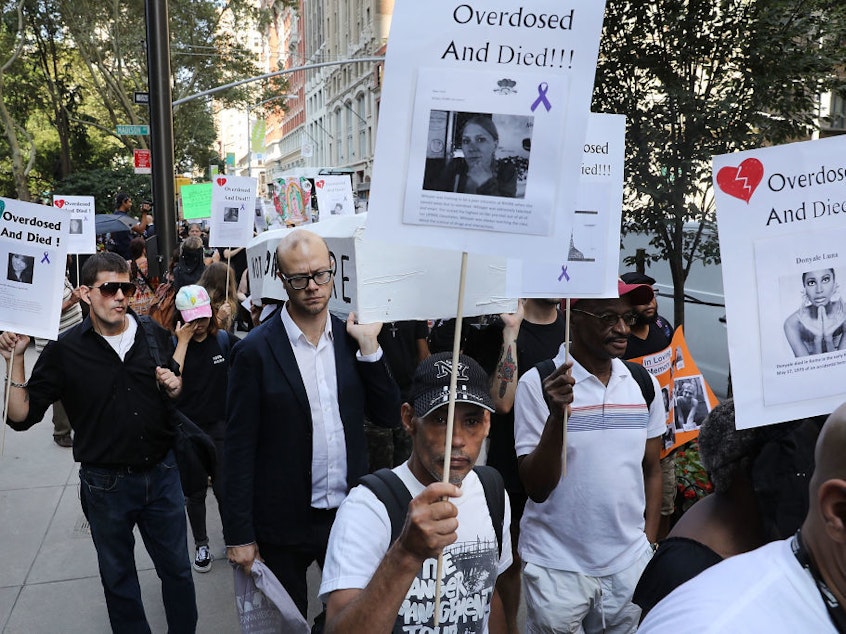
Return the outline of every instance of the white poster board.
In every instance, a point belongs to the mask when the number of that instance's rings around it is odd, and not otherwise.
[[[553,0],[539,0],[519,8],[507,0],[492,0],[481,6],[450,0],[433,3],[397,3],[394,10],[386,60],[369,209],[369,236],[373,239],[461,251],[530,257],[569,239],[570,212],[574,209],[579,165],[572,159],[581,154],[589,108],[605,3],[597,0],[575,0],[565,5]]]
[[[95,208],[94,196],[57,195],[53,195],[53,206],[65,213],[68,221],[67,252],[71,254],[91,254],[96,253]]]
[[[326,175],[316,177],[314,190],[316,193],[319,213],[322,220],[330,216],[341,215],[355,215],[355,208],[350,175]]]
[[[7,330],[52,340],[57,339],[64,289],[68,236],[68,216],[61,209],[0,197],[0,331]]]
[[[830,138],[713,157],[713,171],[725,295],[729,351],[737,425],[745,428],[829,413],[846,400],[846,285],[846,169],[842,168],[846,137]]]
[[[209,224],[209,247],[244,247],[253,236],[257,187],[257,178],[226,175],[214,178],[212,185],[211,217]]]
[[[590,298],[617,297],[617,286],[624,177],[625,147],[625,115],[590,114],[583,150],[576,206],[571,224],[571,235],[553,251],[557,257],[548,259],[536,254],[522,263],[522,276],[515,275],[521,268],[509,266],[508,290],[510,295],[522,297],[567,297]]]
[[[436,319],[455,317],[461,254],[453,251],[406,246],[366,239],[366,213],[352,216],[335,216],[306,228],[325,238],[337,262],[333,296],[328,307],[333,313],[344,316],[354,310],[360,322]],[[469,255],[465,295],[464,316],[511,312],[516,309],[516,301],[505,294],[506,258],[493,256]],[[275,252],[278,241],[294,228],[266,232],[255,237],[247,247],[251,292],[254,297],[286,299],[284,288],[277,275]]]

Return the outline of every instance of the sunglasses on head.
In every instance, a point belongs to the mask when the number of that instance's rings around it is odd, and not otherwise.
[[[129,282],[107,282],[97,286],[91,286],[90,289],[98,289],[103,297],[114,297],[120,289],[124,296],[134,295],[136,290],[136,284]]]

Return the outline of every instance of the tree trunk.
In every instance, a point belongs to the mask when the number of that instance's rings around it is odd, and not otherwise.
[[[27,167],[24,162],[18,138],[17,129],[17,125],[5,105],[4,100],[4,75],[0,71],[0,124],[3,128],[5,136],[9,144],[12,164],[12,172],[18,200],[30,202],[30,193],[27,184]]]

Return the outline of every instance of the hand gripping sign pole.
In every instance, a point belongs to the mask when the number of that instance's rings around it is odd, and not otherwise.
[[[452,354],[452,361],[448,400],[447,421],[442,482],[447,485],[450,481],[451,448],[454,423],[454,418],[458,368],[462,327],[464,295],[468,256],[468,252],[462,252],[459,285],[456,320]],[[443,567],[443,551],[438,556],[437,564],[435,598],[434,626],[438,628],[440,621],[440,602]]]

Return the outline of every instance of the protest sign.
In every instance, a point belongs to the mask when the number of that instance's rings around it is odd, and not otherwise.
[[[845,400],[843,385],[846,380],[846,306],[838,284],[846,275],[846,226],[846,169],[843,165],[846,138],[836,137],[713,157],[713,172],[725,296],[730,363],[738,429],[830,413]]]
[[[210,218],[211,214],[212,188],[212,183],[200,183],[191,185],[183,185],[180,190],[182,200],[183,220],[196,220]]]
[[[226,175],[216,177],[212,184],[211,216],[209,226],[209,247],[237,247],[246,246],[253,236],[255,217],[257,182],[256,178]]]
[[[461,254],[454,251],[405,246],[367,239],[365,229],[366,213],[353,216],[332,216],[327,220],[308,226],[308,230],[324,237],[337,262],[334,289],[329,305],[331,312],[344,316],[354,310],[360,322],[415,320],[454,317],[458,283],[458,271]],[[478,256],[471,259],[467,275],[465,315],[470,316],[515,311],[517,302],[505,295],[506,259],[502,257]],[[247,246],[251,292],[254,297],[286,299],[284,288],[277,275],[275,252],[278,241],[293,229],[268,231],[255,237]]]
[[[683,327],[678,327],[674,333],[670,346],[658,352],[629,360],[640,364],[655,377],[661,388],[661,394],[667,414],[667,426],[663,439],[662,458],[672,451],[697,437],[699,432],[699,427],[709,412],[718,404],[718,400],[700,372],[688,349],[684,336]]]
[[[273,192],[273,202],[276,214],[268,219],[267,225],[268,229],[274,229],[311,223],[311,202],[312,188],[311,183],[306,177],[295,177],[285,177],[276,179],[276,187]]]
[[[370,238],[477,253],[510,254],[517,258],[550,251],[569,240],[571,214],[575,206],[579,158],[584,140],[605,3],[601,1],[574,0],[563,5],[553,0],[541,0],[517,8],[507,0],[493,0],[477,5],[449,0],[432,4],[397,3],[393,15],[386,60],[369,209]]]
[[[317,197],[318,209],[322,219],[332,215],[355,215],[355,207],[352,190],[351,179],[348,175],[326,175],[315,178],[315,192]]]
[[[77,196],[55,194],[53,198],[53,207],[64,212],[68,222],[67,253],[76,254],[92,254],[96,252],[95,210],[94,196]]]
[[[576,205],[572,219],[570,238],[548,252],[552,258],[537,253],[523,261],[522,276],[514,275],[521,269],[509,266],[508,290],[511,295],[522,297],[564,297],[601,298],[617,296],[618,261],[622,209],[625,143],[625,119],[624,115],[590,114],[583,150]]]
[[[0,331],[8,330],[42,338],[56,340],[58,333],[65,277],[69,218],[61,209],[0,197]]]

